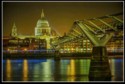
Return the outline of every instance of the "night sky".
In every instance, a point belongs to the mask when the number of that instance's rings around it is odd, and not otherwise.
[[[68,32],[72,25],[75,20],[89,19],[90,18],[102,16],[109,14],[113,14],[118,13],[123,11],[123,7],[122,2],[3,2],[3,35],[6,36],[10,35],[13,24],[15,21],[16,27],[17,25],[17,30],[19,35],[34,35],[34,31],[36,24],[38,20],[41,16],[41,12],[43,8],[45,16],[46,17],[50,25],[50,27],[54,29],[62,35],[65,33],[63,32]]]

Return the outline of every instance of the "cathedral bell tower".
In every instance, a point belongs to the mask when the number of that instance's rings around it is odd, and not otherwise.
[[[12,29],[11,35],[12,37],[16,37],[17,35],[17,28],[14,22]]]

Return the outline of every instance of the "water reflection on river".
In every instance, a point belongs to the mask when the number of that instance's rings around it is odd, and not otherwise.
[[[28,59],[18,60],[14,60],[6,59],[8,60],[3,60],[3,80],[6,81],[89,81],[88,74],[89,74],[90,60],[91,59],[63,59],[59,60],[49,59]],[[111,69],[112,77],[112,81],[123,81],[123,59],[109,59],[109,61]]]

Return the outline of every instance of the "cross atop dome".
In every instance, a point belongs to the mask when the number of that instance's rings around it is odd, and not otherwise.
[[[45,17],[44,16],[44,13],[42,8],[41,18]]]

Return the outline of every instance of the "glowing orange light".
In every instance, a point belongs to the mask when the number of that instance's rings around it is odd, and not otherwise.
[[[23,80],[26,81],[28,80],[28,62],[25,58],[23,64]]]
[[[24,51],[27,51],[27,48],[25,48]]]
[[[71,68],[70,73],[71,71],[71,75],[75,75],[75,61],[73,60],[71,60],[70,64]]]
[[[75,79],[75,62],[76,61],[72,60],[70,61],[70,65],[68,65],[67,72],[67,74],[71,76],[72,77],[68,77],[68,81],[74,81]]]
[[[11,76],[11,60],[7,59],[7,64],[6,65],[7,69],[6,70],[7,78],[10,78]]]
[[[8,51],[10,51],[9,47],[7,50]]]
[[[71,48],[72,52],[74,49],[75,48]]]

